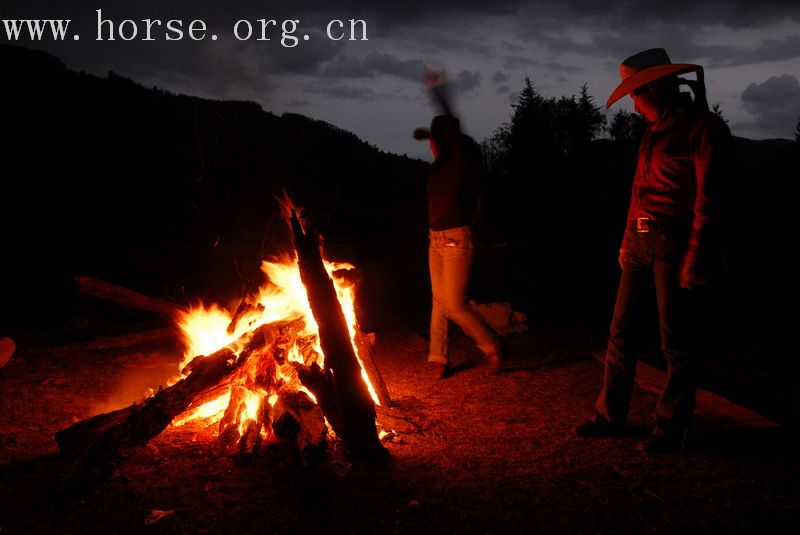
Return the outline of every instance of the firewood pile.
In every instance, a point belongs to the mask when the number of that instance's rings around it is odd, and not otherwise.
[[[201,409],[215,402],[219,405],[216,436],[212,448],[216,454],[257,455],[265,441],[282,440],[294,444],[305,463],[318,463],[332,434],[339,438],[352,457],[376,459],[387,455],[377,436],[374,398],[383,405],[390,406],[391,399],[370,354],[369,345],[357,327],[352,337],[332,279],[323,260],[319,237],[314,231],[305,231],[293,211],[291,221],[298,267],[313,318],[300,317],[258,324],[251,321],[266,306],[250,296],[243,299],[226,330],[229,335],[241,331],[242,322],[248,321],[255,326],[210,354],[194,356],[181,371],[180,379],[144,400],[122,409],[88,418],[56,433],[55,439],[63,454],[84,457],[86,466],[97,476],[110,476],[129,451],[145,445],[171,425],[178,425],[199,415]],[[174,306],[84,276],[79,282],[87,293],[168,314]],[[352,274],[338,273],[339,284],[352,284]],[[317,330],[309,334],[309,321],[315,322]]]

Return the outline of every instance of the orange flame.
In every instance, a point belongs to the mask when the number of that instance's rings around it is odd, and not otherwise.
[[[317,363],[324,367],[324,355],[319,342],[318,326],[312,314],[306,289],[302,282],[297,260],[284,258],[276,261],[263,261],[260,267],[267,280],[253,300],[258,306],[239,318],[232,333],[227,332],[235,315],[222,307],[213,303],[207,306],[202,303],[178,314],[176,321],[182,332],[186,346],[182,369],[196,356],[209,355],[232,344],[247,332],[265,324],[280,321],[290,321],[300,318],[304,320],[305,328],[297,335],[311,339],[313,349],[319,356]],[[358,329],[354,307],[355,298],[353,283],[333,274],[338,270],[355,269],[351,264],[326,262],[325,266],[334,283],[338,299],[346,319],[352,343],[362,369],[362,377],[367,385],[374,402],[380,405],[377,395],[364,370],[355,340]],[[231,395],[230,390],[218,398],[195,408],[189,413],[174,421],[174,425],[179,426],[193,420],[205,420],[211,425],[221,419],[230,401]],[[246,408],[240,419],[239,432],[243,433],[249,419],[258,419],[258,412],[262,402],[274,405],[277,399],[276,392],[248,392],[244,400]],[[292,389],[305,392],[316,403],[316,397],[301,384],[290,368],[280,366],[276,371],[277,376],[284,382],[292,385]],[[299,349],[295,345],[288,354],[289,361],[304,362]]]

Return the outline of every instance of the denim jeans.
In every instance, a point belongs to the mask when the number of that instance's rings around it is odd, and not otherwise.
[[[431,316],[429,362],[449,364],[448,341],[448,321],[452,321],[474,340],[477,346],[486,354],[499,352],[501,343],[498,335],[487,323],[482,316],[472,309],[467,303],[466,294],[473,254],[473,247],[469,227],[464,226],[440,231],[430,231],[429,264],[433,298]]]
[[[643,311],[645,293],[655,287],[658,315],[661,349],[667,362],[667,379],[656,407],[656,427],[665,432],[682,432],[688,427],[693,413],[696,391],[696,356],[692,353],[694,342],[694,323],[689,316],[693,310],[689,291],[680,287],[679,281],[681,265],[686,249],[687,240],[665,236],[662,232],[652,231],[648,233],[633,233],[627,250],[622,253],[623,270],[618,290],[605,360],[604,385],[595,405],[595,420],[613,425],[626,423],[633,386],[637,361],[641,350],[641,327],[638,323]]]

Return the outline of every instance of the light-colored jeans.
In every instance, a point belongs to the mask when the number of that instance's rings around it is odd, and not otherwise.
[[[448,341],[448,320],[452,321],[474,340],[477,346],[486,354],[499,352],[501,342],[499,336],[486,322],[483,317],[469,306],[466,299],[466,294],[473,254],[473,247],[469,227],[464,226],[440,231],[430,231],[429,264],[433,298],[430,331],[430,345],[428,361],[436,363],[449,364]]]

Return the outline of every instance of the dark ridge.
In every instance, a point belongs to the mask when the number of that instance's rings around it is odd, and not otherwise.
[[[331,245],[359,243],[360,250],[346,252],[359,257],[371,244],[425,237],[424,187],[426,163],[383,152],[336,126],[296,114],[274,115],[252,102],[208,100],[149,88],[111,72],[105,78],[66,69],[61,61],[43,52],[0,45],[0,98],[4,111],[2,134],[4,204],[1,217],[5,251],[1,271],[4,306],[0,316],[13,324],[29,324],[33,313],[59,321],[75,313],[72,277],[76,272],[98,276],[154,296],[183,302],[199,296],[224,301],[239,296],[244,288],[260,283],[259,259],[287,251],[286,231],[280,220],[275,196],[285,189],[306,209]]]

